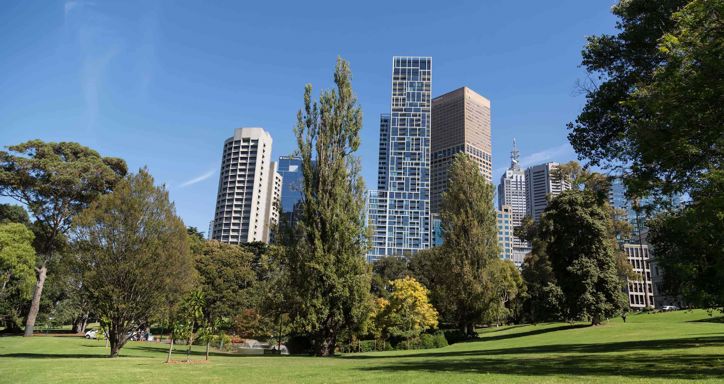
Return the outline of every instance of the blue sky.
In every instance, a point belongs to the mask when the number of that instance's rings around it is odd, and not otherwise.
[[[0,145],[7,146],[33,138],[49,141],[77,141],[106,155],[125,158],[132,171],[146,165],[159,183],[165,183],[183,221],[206,231],[213,213],[223,141],[241,126],[262,126],[272,134],[274,158],[294,151],[292,128],[301,105],[304,83],[312,83],[316,90],[331,87],[335,59],[339,54],[351,62],[354,88],[365,115],[360,154],[367,186],[375,188],[379,113],[389,112],[392,55],[424,55],[433,57],[433,96],[466,85],[491,100],[493,159],[496,183],[509,161],[510,142],[517,137],[523,165],[576,158],[566,139],[565,123],[574,119],[585,99],[576,90],[576,81],[586,77],[580,66],[580,52],[588,35],[612,32],[615,20],[609,11],[613,1],[412,1],[302,2],[212,1],[31,1],[11,0],[0,2]]]

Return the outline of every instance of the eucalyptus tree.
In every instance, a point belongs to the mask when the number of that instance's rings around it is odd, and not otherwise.
[[[37,280],[33,291],[32,300],[26,320],[25,336],[32,336],[49,267],[59,253],[64,237],[70,228],[73,218],[100,195],[110,192],[128,170],[126,164],[122,159],[102,156],[96,151],[73,142],[46,143],[40,140],[32,140],[21,144],[8,147],[8,151],[0,151],[0,195],[12,198],[25,205],[35,219],[36,239],[36,248],[38,259],[36,268]]]

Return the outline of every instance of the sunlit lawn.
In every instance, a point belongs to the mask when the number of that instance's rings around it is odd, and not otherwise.
[[[718,311],[711,318],[704,310],[681,312],[629,315],[627,324],[615,319],[598,328],[582,325],[554,324],[503,327],[483,330],[481,341],[455,344],[442,349],[354,354],[333,358],[321,358],[290,356],[242,356],[214,353],[208,363],[164,365],[167,344],[131,342],[121,351],[121,358],[109,359],[103,342],[75,337],[0,337],[0,383],[286,383],[407,383],[411,382],[466,383],[488,382],[493,383],[574,383],[724,382],[724,324]],[[192,360],[203,360],[202,348],[195,348]],[[180,361],[185,357],[179,352],[173,357]]]

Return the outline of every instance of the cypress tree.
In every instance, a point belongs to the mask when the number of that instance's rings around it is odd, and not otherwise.
[[[350,66],[344,59],[338,58],[334,78],[336,89],[322,92],[318,101],[312,102],[312,85],[306,84],[304,96],[304,110],[298,112],[295,133],[298,144],[298,152],[302,159],[303,183],[299,222],[299,236],[293,249],[289,254],[289,279],[295,301],[290,314],[297,330],[312,337],[314,353],[319,356],[333,356],[339,334],[352,330],[365,320],[370,286],[370,272],[363,258],[366,248],[366,232],[364,226],[364,187],[358,158],[354,154],[360,143],[359,132],[362,126],[362,112],[352,91]]]

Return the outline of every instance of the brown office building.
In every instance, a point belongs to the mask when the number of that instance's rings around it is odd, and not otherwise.
[[[479,165],[481,173],[485,176],[486,180],[492,184],[492,157],[491,138],[490,101],[467,87],[463,87],[440,96],[432,100],[431,165],[431,213],[439,213],[441,194],[447,189],[448,171],[454,156],[459,152],[465,152]]]

